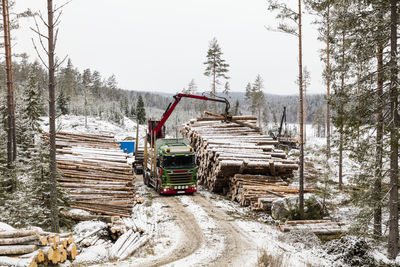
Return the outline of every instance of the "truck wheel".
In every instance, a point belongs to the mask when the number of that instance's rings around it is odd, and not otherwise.
[[[157,181],[157,185],[156,188],[157,193],[161,195],[162,191],[161,186]]]
[[[149,175],[148,172],[144,172],[144,182],[147,187],[150,187],[149,179]]]

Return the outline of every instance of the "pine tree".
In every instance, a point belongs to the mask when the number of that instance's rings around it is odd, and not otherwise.
[[[142,96],[140,94],[137,101],[136,110],[137,121],[140,123],[138,124],[144,124],[146,121],[146,113]]]
[[[212,77],[212,85],[211,96],[214,97],[216,96],[216,86],[220,83],[218,78],[230,79],[227,75],[229,66],[226,62],[222,57],[223,54],[219,45],[216,38],[213,38],[209,44],[209,48],[207,54],[207,61],[203,63],[207,66],[205,70],[204,75],[208,77]],[[214,111],[216,111],[216,106],[214,102]]]

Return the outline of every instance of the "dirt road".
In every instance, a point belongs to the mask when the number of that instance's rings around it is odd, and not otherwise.
[[[160,196],[152,189],[145,189],[141,181],[141,177],[137,177],[136,186],[145,190],[147,194],[152,200],[153,205],[156,203],[162,203],[164,212],[172,216],[176,225],[181,231],[181,238],[177,240],[175,246],[166,253],[157,254],[142,260],[136,265],[134,259],[129,266],[163,266],[167,265],[174,266],[244,266],[249,265],[249,253],[256,253],[257,248],[251,246],[251,243],[238,227],[233,224],[233,218],[223,210],[216,206],[211,201],[201,194],[197,193],[190,196]]]

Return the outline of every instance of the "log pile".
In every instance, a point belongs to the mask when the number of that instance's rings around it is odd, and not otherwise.
[[[38,266],[38,264],[45,264],[43,265],[63,263],[68,259],[72,261],[77,257],[77,249],[72,234],[51,234],[36,230],[12,230],[10,231],[0,231],[0,266]]]
[[[330,220],[298,220],[296,221],[287,221],[283,224],[280,224],[279,228],[283,232],[289,232],[295,230],[301,230],[313,232],[314,234],[321,235],[332,235],[345,234],[348,230],[344,223],[338,222],[333,222]]]
[[[80,134],[57,133],[56,139],[57,155],[57,167],[63,175],[58,180],[62,188],[68,190],[71,201],[71,207],[88,211],[97,214],[111,216],[129,217],[134,203],[134,199],[135,191],[133,185],[133,172],[131,167],[127,164],[126,154],[121,151],[118,144],[112,136]]]
[[[231,178],[231,185],[230,189],[232,199],[238,202],[243,206],[250,206],[251,210],[258,211],[270,211],[272,204],[276,199],[298,195],[298,187],[289,186],[289,183],[280,176],[247,175],[237,174]],[[303,192],[307,193],[312,192],[312,188],[305,188]]]
[[[196,155],[198,166],[198,177],[199,181],[212,191],[219,193],[228,193],[229,189],[233,190],[233,198],[235,199],[240,190],[238,187],[232,188],[232,184],[236,183],[233,177],[237,174],[254,175],[261,175],[265,177],[274,177],[275,180],[282,182],[288,178],[293,176],[293,170],[297,169],[298,165],[295,161],[287,159],[287,154],[283,151],[275,148],[278,142],[267,136],[261,134],[256,124],[256,117],[246,116],[238,116],[232,118],[232,122],[222,122],[221,117],[199,118],[191,121],[184,126],[181,130],[182,135],[188,139],[196,151]],[[261,178],[262,181],[268,183],[268,179]],[[254,182],[254,179],[250,179],[248,183]]]

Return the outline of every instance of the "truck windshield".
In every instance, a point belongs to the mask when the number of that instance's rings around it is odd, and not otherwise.
[[[163,167],[167,169],[185,169],[194,168],[195,166],[194,159],[194,155],[185,155],[183,156],[177,156],[171,157],[173,156],[168,156],[163,158]]]

